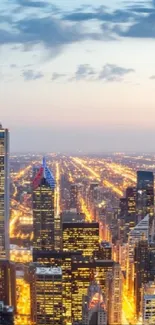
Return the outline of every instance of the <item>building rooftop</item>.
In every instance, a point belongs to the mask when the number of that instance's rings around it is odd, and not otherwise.
[[[37,267],[36,270],[36,274],[39,275],[62,275],[62,271],[61,267]]]

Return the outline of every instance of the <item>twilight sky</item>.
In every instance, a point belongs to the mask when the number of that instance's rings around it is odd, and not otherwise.
[[[4,127],[9,127],[11,132],[11,151],[73,151],[80,150],[89,152],[98,151],[154,151],[155,147],[155,28],[155,0],[150,1],[82,0],[1,0],[0,11],[0,119]]]

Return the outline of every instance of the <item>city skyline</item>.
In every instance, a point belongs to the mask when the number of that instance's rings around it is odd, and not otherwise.
[[[77,1],[58,0],[56,4],[52,1],[15,0],[11,1],[3,0],[0,13],[1,19],[0,35],[1,57],[1,89],[0,104],[2,108],[1,121],[5,127],[9,127],[12,134],[11,147],[12,151],[32,151],[41,149],[45,151],[70,151],[74,149],[92,151],[154,151],[153,141],[155,139],[154,122],[155,115],[154,110],[154,87],[155,83],[154,52],[155,46],[154,19],[155,1],[133,1],[128,4],[123,1],[110,0],[103,5],[102,0],[95,0],[95,6],[92,0]]]

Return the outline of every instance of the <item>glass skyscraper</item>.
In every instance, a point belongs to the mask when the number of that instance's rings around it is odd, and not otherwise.
[[[0,258],[9,258],[9,133],[8,129],[4,129],[0,123]]]
[[[55,197],[54,199],[55,189],[55,181],[53,176],[51,172],[47,166],[44,158],[43,163],[36,174],[33,180],[33,223],[34,239],[33,246],[34,250],[38,251],[47,250],[54,250],[54,236],[55,236],[54,232],[55,228],[54,221],[54,203]]]

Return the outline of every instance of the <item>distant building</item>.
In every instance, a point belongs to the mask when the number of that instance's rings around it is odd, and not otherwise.
[[[37,267],[34,269],[34,273],[31,273],[31,310],[32,320],[35,324],[40,325],[63,325],[63,315],[62,292],[62,271],[60,267]]]
[[[101,288],[95,281],[90,284],[90,285],[87,292],[87,295],[83,297],[83,308],[82,315],[83,325],[107,325],[107,319],[106,306],[102,292]]]
[[[125,223],[129,230],[129,231],[133,229],[136,225],[136,205],[137,193],[137,189],[134,187],[128,187],[126,191],[127,208],[127,214],[125,219]]]
[[[153,236],[154,234],[154,177],[153,172],[143,171],[138,171],[137,174],[137,210],[139,217],[143,216],[143,217],[147,215],[148,213],[150,216],[150,227],[149,225],[150,231],[150,236]]]
[[[54,198],[55,190],[55,181],[53,176],[46,164],[45,159],[43,159],[43,163],[39,170],[36,174],[33,180],[33,226],[34,238],[33,245],[34,249],[39,251],[44,250],[54,250],[55,234],[55,227],[56,229],[55,220],[55,207],[54,202],[55,196]]]
[[[1,300],[0,303],[0,325],[14,325],[14,311],[13,307],[9,306],[5,306],[3,302]]]
[[[9,195],[9,133],[8,129],[4,129],[0,123],[0,258],[5,259],[5,258],[9,259],[9,204],[10,200]]]
[[[82,193],[83,188],[82,184],[80,184],[76,183],[78,184],[71,184],[70,189],[70,210],[72,211],[76,211],[78,214],[80,211],[80,196]]]
[[[66,251],[80,251],[82,252],[84,256],[92,256],[93,258],[94,253],[98,251],[99,247],[99,224],[97,223],[76,222],[72,223],[63,223],[63,250]]]

